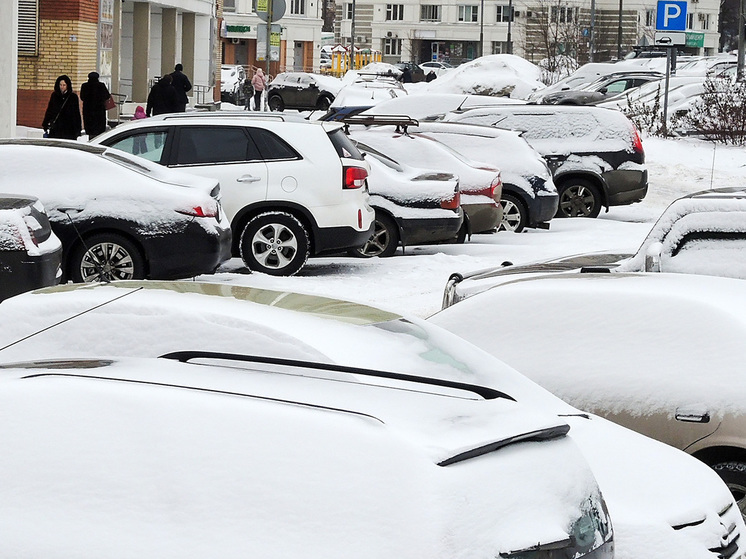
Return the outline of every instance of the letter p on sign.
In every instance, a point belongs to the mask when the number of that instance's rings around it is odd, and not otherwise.
[[[661,31],[685,31],[686,27],[687,1],[665,0],[659,0],[657,5],[656,30]]]

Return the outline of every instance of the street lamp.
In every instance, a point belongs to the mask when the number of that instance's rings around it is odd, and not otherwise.
[[[479,47],[479,57],[483,56],[483,39],[484,17],[484,0],[481,0],[480,5],[480,24]]]

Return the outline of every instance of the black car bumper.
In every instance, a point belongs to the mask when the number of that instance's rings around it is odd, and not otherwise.
[[[412,219],[404,218],[395,218],[400,229],[401,239],[402,246],[410,246],[424,244],[438,243],[452,240],[456,238],[463,223],[463,212],[454,213],[452,217],[432,218],[416,218]]]
[[[314,228],[315,249],[313,255],[318,255],[338,251],[361,247],[369,240],[373,233],[375,228],[375,222],[372,221],[369,228],[363,231],[359,231],[351,227],[340,227]]]
[[[556,215],[559,202],[559,194],[552,194],[550,195],[538,195],[531,199],[527,200],[529,219],[528,227],[535,227],[540,223],[548,222]]]
[[[608,189],[608,205],[612,206],[625,205],[640,201],[645,197],[648,187],[647,170],[615,170],[604,173],[603,177],[606,182]]]
[[[190,221],[183,230],[171,234],[144,238],[142,242],[148,262],[148,279],[174,279],[188,277],[206,273],[213,273],[220,264],[231,257],[231,232],[229,228],[214,227],[210,232],[195,221]]]
[[[28,291],[43,287],[56,285],[61,277],[61,267],[62,247],[60,246],[57,250],[37,256],[30,256],[26,251],[6,251],[0,252],[0,300]]]

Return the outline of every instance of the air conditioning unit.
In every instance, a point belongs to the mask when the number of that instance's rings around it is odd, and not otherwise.
[[[240,43],[240,39],[238,38],[232,38],[231,40],[232,44],[238,44]]]
[[[367,40],[365,36],[357,36],[356,39],[356,43],[358,44],[367,42]]]

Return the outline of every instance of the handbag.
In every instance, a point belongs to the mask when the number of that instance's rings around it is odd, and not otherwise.
[[[115,99],[114,101],[113,96],[110,95],[107,100],[106,100],[104,105],[106,110],[110,110],[114,108],[115,108],[116,104]]]

